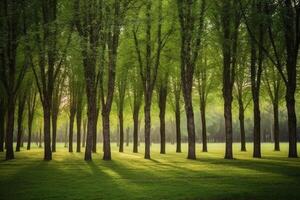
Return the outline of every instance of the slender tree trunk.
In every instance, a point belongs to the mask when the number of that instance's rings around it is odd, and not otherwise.
[[[30,125],[28,128],[28,135],[27,146],[27,150],[30,150],[31,146],[31,142],[32,128]]]
[[[107,112],[103,111],[102,114],[103,131],[103,149],[104,151],[103,160],[111,160],[111,156],[110,141],[110,125],[109,112]]]
[[[188,138],[188,159],[196,159],[195,140],[195,131],[194,118],[194,114],[193,109],[191,96],[187,96],[186,98],[185,96],[185,106],[187,122]]]
[[[93,85],[89,85],[91,84],[89,79],[87,78],[87,74],[86,76],[87,82],[86,86],[88,103],[87,105],[88,109],[88,117],[87,134],[85,152],[85,160],[88,161],[92,160],[92,154],[93,138],[94,134],[96,131],[97,122],[96,119],[97,119],[96,112],[97,107],[96,102],[96,92]]]
[[[8,102],[9,102],[7,106],[8,108],[7,112],[7,116],[6,137],[5,145],[6,149],[6,160],[9,160],[14,159],[13,142],[14,123],[15,105],[15,100],[13,96],[11,95],[9,95],[8,98]]]
[[[134,153],[138,153],[138,136],[139,120],[139,108],[138,110],[135,106],[133,114],[133,127],[134,125],[133,132],[133,151]]]
[[[244,107],[243,102],[241,98],[240,97],[238,101],[239,103],[239,120],[240,126],[241,142],[241,151],[246,151],[246,147],[245,134],[244,117]]]
[[[19,97],[20,99],[19,98],[18,109],[18,113],[17,126],[18,124],[17,133],[17,137],[16,152],[19,152],[20,150],[21,145],[22,141],[23,129],[23,116],[25,108],[26,96],[27,95],[23,95]]]
[[[82,143],[82,147],[85,147],[86,139],[86,135],[87,125],[86,120],[83,120],[83,132]]]
[[[251,41],[251,86],[253,102],[253,111],[254,123],[253,132],[254,136],[253,141],[254,142],[253,157],[258,158],[262,157],[261,156],[261,123],[259,99],[260,90],[260,86],[262,67],[263,56],[261,47],[259,47],[257,68],[256,65],[256,49],[254,41]],[[262,45],[263,43],[263,33],[262,26],[260,23],[259,30],[259,40]]]
[[[225,97],[224,106],[224,110],[225,124],[225,128],[226,144],[225,159],[233,159],[232,146],[232,101],[228,98]]]
[[[260,114],[259,101],[259,97],[257,93],[257,91],[255,91],[255,95],[253,96],[254,110],[254,144],[254,148],[253,157],[260,158],[261,156],[261,145],[260,122]]]
[[[166,153],[166,149],[165,145],[166,141],[165,126],[165,114],[166,108],[167,92],[167,88],[164,88],[167,86],[161,86],[159,93],[159,109],[160,127],[160,141],[161,145],[160,152],[161,154],[165,154]]]
[[[73,130],[74,126],[75,112],[71,111],[70,117],[69,130],[69,152],[73,152]]]
[[[286,103],[288,114],[288,122],[289,140],[289,157],[292,158],[296,158],[298,157],[297,152],[297,131],[296,133],[297,122],[295,108],[295,91],[294,87],[289,86],[287,89],[286,96]]]
[[[129,136],[129,132],[130,130],[128,126],[126,129],[126,145],[128,148],[129,144],[129,140],[130,140]]]
[[[48,161],[52,160],[51,142],[50,132],[50,128],[51,122],[50,124],[51,114],[51,106],[49,106],[50,104],[49,105],[45,105],[43,106],[44,110],[44,160]]]
[[[118,117],[119,117],[119,142],[120,140],[119,147],[119,152],[123,152],[124,150],[124,134],[123,119],[123,111],[124,110],[120,109]]]
[[[274,127],[273,126],[274,137],[274,150],[276,151],[280,151],[279,134],[279,111],[278,104],[279,103],[275,102],[273,104],[273,111],[274,119],[273,117],[274,123],[273,121]]]
[[[4,104],[5,103],[0,100],[0,152],[3,152],[4,150],[4,143],[5,127],[5,121],[6,109]]]
[[[181,153],[181,124],[180,126],[181,121],[180,116],[181,118],[180,113],[180,104],[179,100],[176,100],[175,109],[175,113],[176,129],[176,151],[177,153]]]
[[[146,93],[145,98],[144,115],[145,113],[145,153],[144,158],[147,159],[151,159],[150,152],[150,145],[151,141],[150,137],[151,125],[151,95],[150,95]]]
[[[57,114],[55,113],[53,113],[52,118],[52,145],[51,143],[52,147],[52,152],[56,152],[56,145],[57,129]]]
[[[40,128],[39,135],[39,148],[42,148],[42,128]]]
[[[93,139],[92,143],[93,141],[92,148],[92,152],[95,153],[97,152],[97,125],[99,114],[99,109],[97,109],[96,114],[96,120],[95,118],[96,124],[95,131],[93,133]]]
[[[76,117],[77,131],[77,147],[76,152],[81,152],[81,124],[82,112],[83,111],[79,110],[78,109]]]
[[[202,131],[202,142],[203,146],[202,150],[203,152],[207,152],[207,139],[206,122],[206,107],[205,102],[203,99],[200,103],[200,111],[201,115]]]

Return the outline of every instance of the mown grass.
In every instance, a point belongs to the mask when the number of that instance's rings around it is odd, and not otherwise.
[[[224,144],[208,144],[209,153],[202,153],[198,144],[197,160],[186,160],[186,151],[182,153],[175,153],[175,145],[167,144],[167,155],[159,155],[159,145],[152,144],[152,160],[143,160],[143,146],[139,147],[142,152],[135,154],[131,152],[131,146],[125,148],[125,153],[119,153],[114,143],[112,150],[113,161],[102,161],[102,153],[93,154],[93,162],[87,162],[83,160],[84,153],[70,153],[60,144],[57,152],[53,154],[53,160],[49,162],[43,161],[43,150],[35,147],[29,151],[24,149],[16,154],[16,159],[11,161],[4,161],[5,153],[0,153],[0,199],[10,200],[15,199],[94,199],[170,199],[300,199],[300,159],[287,159],[288,144],[281,144],[282,152],[273,152],[273,144],[262,144],[262,159],[252,159],[252,144],[247,144],[248,152],[239,152],[239,144],[234,144],[234,160],[224,160]],[[101,149],[100,143],[98,149],[99,153]],[[185,143],[182,150],[186,150]]]

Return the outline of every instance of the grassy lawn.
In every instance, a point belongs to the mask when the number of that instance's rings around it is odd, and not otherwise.
[[[175,145],[167,144],[167,155],[159,155],[159,144],[152,145],[152,160],[143,160],[143,146],[140,147],[141,152],[137,154],[131,153],[131,146],[125,148],[125,153],[119,153],[116,145],[112,144],[113,161],[102,161],[102,153],[93,154],[93,162],[87,162],[83,160],[84,153],[68,153],[66,148],[59,144],[58,151],[53,154],[53,160],[49,162],[42,161],[44,151],[35,147],[29,151],[24,149],[16,154],[16,159],[11,161],[3,161],[5,154],[0,152],[0,199],[18,199],[107,199],[196,199],[300,199],[300,159],[287,159],[288,144],[281,144],[282,152],[273,152],[273,144],[262,144],[262,159],[252,159],[252,144],[247,144],[248,152],[239,152],[239,144],[234,144],[234,160],[223,160],[224,144],[208,144],[208,153],[200,153],[200,145],[196,146],[198,150],[197,160],[187,160],[185,151],[179,154],[175,153]],[[185,143],[182,150],[187,150]],[[97,145],[100,153],[101,146]]]

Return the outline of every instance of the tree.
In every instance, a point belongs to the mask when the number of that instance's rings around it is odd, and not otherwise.
[[[41,100],[43,109],[44,127],[44,160],[52,160],[51,141],[50,130],[51,113],[53,97],[53,93],[54,87],[62,65],[64,62],[66,55],[67,48],[70,42],[73,24],[69,25],[68,28],[70,28],[69,33],[67,37],[66,44],[61,48],[58,42],[58,29],[57,20],[58,2],[55,0],[50,0],[48,1],[44,0],[37,3],[38,8],[35,11],[35,39],[38,53],[38,57],[37,62],[31,58],[32,62],[32,67],[37,85]],[[43,12],[41,13],[38,12],[39,8]],[[60,48],[62,51],[59,51]]]
[[[221,8],[220,13],[220,18],[222,34],[221,39],[223,59],[223,90],[222,88],[224,103],[224,107],[225,129],[225,145],[226,143],[225,152],[225,159],[233,159],[232,146],[232,104],[233,96],[232,96],[234,80],[235,80],[235,70],[236,62],[237,46],[238,36],[241,16],[237,8],[237,0],[231,1],[224,1],[220,3],[219,8]]]
[[[32,131],[32,127],[35,114],[36,110],[37,101],[36,100],[37,95],[37,91],[35,87],[36,87],[34,83],[32,82],[33,83],[29,84],[31,89],[28,95],[27,102],[26,100],[27,106],[27,119],[28,125],[27,123],[28,133],[27,150],[30,150],[31,146]]]
[[[249,97],[249,88],[250,86],[249,81],[250,77],[249,77],[247,68],[248,52],[248,48],[247,50],[244,44],[243,46],[243,41],[241,40],[240,39],[239,52],[237,60],[236,78],[234,87],[235,91],[235,95],[238,102],[239,112],[240,137],[241,139],[241,151],[246,151],[246,143],[245,122],[245,111],[249,104],[251,100]]]
[[[201,42],[204,24],[204,16],[206,8],[206,0],[202,0],[200,6],[200,10],[197,6],[197,1],[183,0],[185,1],[178,0],[177,3],[179,19],[180,24],[181,44],[181,83],[182,91],[184,99],[187,123],[188,137],[188,159],[196,159],[195,140],[195,133],[194,114],[192,102],[193,75],[194,75],[195,66],[201,44]],[[200,12],[198,16],[196,12]]]
[[[206,116],[206,112],[207,100],[208,96],[211,91],[212,87],[214,74],[212,73],[208,63],[207,53],[203,50],[198,66],[197,66],[195,75],[196,75],[197,86],[197,90],[200,98],[199,106],[200,104],[200,110],[202,129],[202,150],[203,152],[207,152],[207,133]],[[207,47],[206,44],[205,47]]]
[[[160,124],[160,152],[161,154],[165,154],[166,153],[166,149],[165,145],[166,141],[165,120],[166,107],[167,103],[168,88],[169,76],[169,72],[166,70],[162,71],[161,70],[159,77],[157,85],[158,101],[159,112]]]
[[[139,137],[138,139],[139,131],[139,117],[140,109],[142,104],[143,96],[143,89],[141,85],[140,80],[138,76],[138,71],[137,67],[134,67],[132,71],[132,76],[131,74],[132,80],[130,86],[130,91],[132,92],[131,96],[133,96],[133,100],[131,100],[132,115],[133,121],[133,151],[134,153],[138,153],[138,143]]]
[[[295,98],[296,86],[297,66],[298,56],[300,41],[300,28],[299,24],[300,8],[299,10],[300,3],[299,1],[286,0],[279,3],[282,7],[282,19],[284,26],[284,34],[286,49],[286,63],[285,67],[287,74],[286,78],[284,78],[286,86],[286,93],[285,97],[286,101],[286,105],[288,113],[288,120],[289,142],[289,157],[298,157],[297,152],[297,120],[295,110]],[[283,75],[282,67],[278,67],[281,75]]]
[[[278,71],[277,72],[275,66],[270,66],[265,70],[264,71],[263,82],[267,91],[268,96],[272,103],[273,111],[273,125],[274,145],[274,150],[276,151],[280,151],[279,132],[280,132],[279,127],[279,109],[280,101],[283,99],[284,95],[284,91],[282,79]]]
[[[127,70],[127,66],[122,66],[122,67],[123,68],[119,69],[120,74],[117,77],[117,82],[116,80],[117,86],[116,84],[117,88],[115,101],[117,106],[119,123],[119,140],[120,138],[119,145],[119,152],[123,152],[124,150],[124,115],[123,115],[125,100],[125,94],[127,85],[127,81],[128,75],[127,77],[128,72]]]
[[[22,64],[17,64],[16,58],[17,56],[17,50],[20,45],[21,38],[24,36],[25,40],[24,44],[28,42],[27,33],[27,26],[25,6],[23,1],[1,1],[0,6],[0,39],[1,43],[0,48],[0,65],[1,81],[5,91],[7,103],[6,137],[6,160],[14,159],[13,144],[13,139],[15,107],[18,92],[22,81],[24,77],[29,64],[27,57],[23,59]],[[23,50],[24,54],[28,51],[27,45],[25,45]],[[20,12],[21,9],[24,12]]]
[[[58,79],[55,84],[53,93],[52,110],[52,148],[52,152],[56,152],[56,147],[57,129],[57,121],[60,110],[61,101],[64,91],[63,89],[65,85],[64,81],[65,81],[66,74],[65,71],[60,77],[59,75]]]
[[[175,75],[170,77],[172,78],[170,80],[171,89],[173,96],[172,95],[170,96],[172,100],[171,102],[171,106],[175,116],[176,135],[176,151],[177,153],[181,153],[181,89],[181,83],[179,78],[177,78],[177,75],[180,73],[175,73]]]
[[[99,82],[101,102],[101,108],[103,135],[103,147],[104,151],[103,160],[111,160],[110,137],[110,116],[111,108],[113,100],[114,93],[115,79],[115,73],[117,62],[119,42],[121,27],[124,21],[125,15],[130,5],[131,1],[129,0],[114,0],[111,6],[106,6],[106,19],[110,22],[105,25],[104,32],[106,33],[105,40],[108,50],[107,54],[108,60],[107,58],[108,64],[106,65],[107,73],[107,87],[104,87],[105,82],[104,77],[105,70],[105,66],[102,59],[99,76]],[[101,48],[104,50],[106,48]]]
[[[80,81],[77,89],[77,96],[76,94],[77,100],[76,99],[77,104],[76,106],[77,112],[76,116],[77,134],[77,145],[76,152],[81,152],[81,147],[80,149],[81,143],[81,134],[82,114],[85,104],[84,99],[82,95],[82,94],[84,91],[84,85],[83,81]],[[83,138],[85,138],[85,133],[84,136]],[[85,129],[85,125],[83,128]],[[85,139],[82,140],[85,141]]]
[[[98,1],[93,5],[91,5],[91,1],[87,1],[83,2],[79,0],[75,0],[74,3],[74,22],[76,26],[77,31],[80,37],[81,50],[82,54],[85,81],[87,101],[87,113],[88,117],[87,134],[85,151],[85,155],[84,159],[87,161],[92,160],[92,148],[93,136],[96,132],[97,120],[96,113],[97,107],[96,100],[97,92],[96,69],[97,57],[99,44],[100,34],[103,24],[102,20],[103,16],[103,1]],[[90,17],[90,20],[86,21],[88,13]]]
[[[143,87],[144,99],[144,104],[145,126],[145,154],[144,159],[151,159],[150,152],[150,142],[151,120],[151,111],[152,97],[157,75],[158,68],[160,63],[161,52],[171,32],[167,32],[163,37],[162,34],[162,1],[160,0],[158,2],[158,9],[157,7],[158,19],[156,33],[156,47],[153,48],[152,30],[152,4],[152,0],[147,0],[145,13],[146,17],[145,32],[145,62],[143,62],[142,55],[143,51],[141,49],[141,43],[138,37],[138,33],[139,27],[134,27],[133,34],[137,58],[139,65],[139,71],[142,82]]]
[[[4,150],[4,142],[5,130],[5,126],[6,110],[6,106],[5,97],[6,96],[2,95],[0,97],[0,152],[3,152]],[[1,91],[2,93],[2,88],[0,89]]]
[[[17,139],[16,148],[16,152],[19,152],[20,150],[22,139],[24,133],[23,121],[24,117],[25,105],[27,97],[27,93],[25,91],[28,89],[24,88],[24,90],[19,94],[18,99],[18,104],[17,121]]]

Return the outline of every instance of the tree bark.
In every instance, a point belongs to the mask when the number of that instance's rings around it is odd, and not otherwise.
[[[13,142],[14,123],[15,105],[15,100],[13,96],[11,95],[9,95],[8,98],[8,102],[11,102],[6,106],[8,107],[7,114],[6,137],[5,145],[6,149],[6,160],[9,160],[14,159]]]
[[[151,93],[150,95],[149,92],[145,94],[145,103],[144,107],[145,121],[145,153],[144,158],[147,159],[151,159],[150,154],[150,145],[151,141],[150,137],[151,125]]]
[[[71,111],[70,116],[69,131],[69,152],[73,152],[73,131],[74,125],[75,115],[75,111]]]
[[[3,99],[0,99],[0,152],[3,152],[4,150],[4,143],[5,127],[5,122],[6,110],[6,106]]]
[[[134,107],[133,118],[133,128],[134,126],[133,131],[133,151],[134,153],[138,153],[138,134],[139,126],[138,128],[139,124],[139,109],[136,108],[136,106]]]
[[[241,96],[238,100],[239,108],[239,120],[240,126],[241,142],[241,151],[246,151],[245,131],[244,120],[244,109],[243,100],[240,98],[242,98]]]
[[[78,108],[76,116],[77,133],[77,145],[76,152],[81,152],[81,127],[82,115],[82,111],[80,107],[80,109]]]
[[[82,143],[82,147],[85,147],[86,140],[86,136],[87,124],[85,118],[83,121],[83,132]]]
[[[56,145],[57,129],[57,113],[53,112],[52,117],[52,145],[51,143],[52,147],[52,152],[56,152]]]
[[[176,151],[177,153],[181,153],[181,124],[180,126],[181,121],[180,116],[181,118],[180,113],[180,105],[179,98],[178,100],[174,100],[176,101],[175,106],[175,113],[176,129]]]
[[[288,120],[289,142],[289,157],[294,158],[298,157],[297,152],[297,121],[295,109],[295,99],[297,68],[297,64],[299,48],[299,44],[300,44],[299,40],[300,36],[299,25],[299,19],[300,13],[299,6],[299,2],[294,2],[294,3],[290,0],[284,0],[284,9],[285,13],[283,13],[284,31],[286,47],[287,56],[286,57],[286,68],[288,80],[286,84],[286,96],[285,96],[288,115]]]
[[[52,160],[51,142],[50,132],[50,128],[51,110],[51,103],[47,104],[44,103],[43,107],[44,113],[44,159],[45,161],[49,161]]]
[[[26,99],[26,95],[25,93],[21,95],[18,100],[18,110],[17,129],[17,139],[16,148],[16,152],[19,152],[20,150],[22,140],[23,132],[23,119],[25,107]]]
[[[124,134],[123,119],[123,110],[121,107],[118,115],[119,121],[119,141],[120,139],[119,144],[119,152],[123,152],[124,150]]]
[[[102,112],[102,116],[103,132],[103,149],[104,151],[103,160],[111,160],[111,156],[110,139],[110,125],[109,112]]]
[[[273,124],[274,128],[273,126],[274,138],[274,150],[276,151],[280,151],[279,133],[279,112],[278,103],[275,103],[274,101],[273,106],[273,113],[274,117],[273,120]]]
[[[27,146],[27,150],[30,150],[31,146],[32,129],[32,126],[35,112],[36,102],[36,93],[34,90],[33,94],[30,94],[30,95],[27,102],[28,108],[28,137]]]
[[[167,85],[161,85],[159,89],[159,109],[160,127],[160,152],[161,154],[165,154],[166,152],[166,142],[165,125],[165,113],[166,109],[167,93]]]
[[[206,121],[206,107],[205,103],[206,104],[204,100],[203,99],[200,103],[200,111],[201,115],[202,131],[202,143],[203,145],[202,150],[203,152],[207,152],[207,138]]]
[[[188,138],[188,159],[196,159],[195,140],[195,133],[194,116],[192,102],[191,96],[187,95],[187,97],[185,97],[185,106],[187,122]]]
[[[292,158],[296,158],[298,157],[297,152],[297,131],[296,133],[297,122],[295,108],[295,89],[291,83],[291,86],[288,86],[286,94],[286,105],[288,113],[288,122],[289,140],[289,157]]]
[[[96,131],[96,127],[97,123],[96,118],[96,99],[95,90],[89,90],[93,88],[91,87],[89,87],[87,83],[87,93],[88,105],[87,103],[88,111],[88,117],[87,134],[85,152],[85,160],[88,161],[92,160],[92,152],[93,140],[93,136]],[[88,79],[87,76],[86,79]]]

